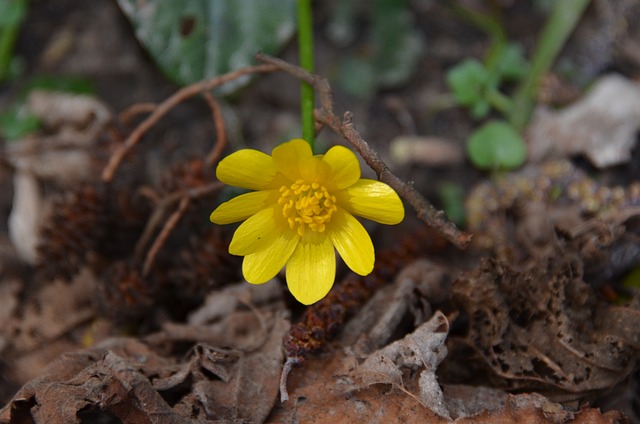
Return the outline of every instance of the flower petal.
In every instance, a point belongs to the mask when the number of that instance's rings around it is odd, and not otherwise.
[[[220,205],[211,213],[210,218],[211,222],[221,225],[242,221],[264,209],[268,206],[277,202],[278,192],[272,190],[268,191],[265,190],[246,193],[238,196]]]
[[[294,232],[289,231],[285,232],[281,232],[279,236],[269,245],[265,248],[252,254],[245,256],[242,266],[243,274],[245,278],[249,283],[256,284],[261,284],[266,282],[273,278],[284,266],[290,258],[299,242],[300,237]]]
[[[224,158],[218,165],[216,169],[216,176],[222,182],[228,185],[254,190],[260,190],[268,187],[269,183],[275,178],[277,172],[275,163],[270,156],[257,150],[249,149],[244,149],[235,152]]]
[[[327,163],[322,160],[322,155],[319,155],[304,159],[299,162],[300,175],[302,179],[308,182],[317,182],[323,185],[325,185],[331,172],[330,168]]]
[[[358,182],[344,190],[335,193],[339,205],[352,214],[359,216],[384,224],[391,225],[400,223],[404,217],[404,207],[397,193],[390,187],[386,184],[378,181],[366,179],[361,179]]]
[[[374,246],[369,235],[360,222],[349,213],[339,208],[332,217],[329,229],[329,237],[332,243],[349,268],[360,275],[368,275],[373,269],[375,258]]]
[[[277,238],[283,233],[292,231],[279,220],[275,207],[269,207],[258,212],[249,218],[240,225],[235,232],[229,246],[229,252],[234,255],[244,256],[255,253],[274,243]]]
[[[295,181],[301,177],[300,170],[300,162],[305,159],[310,158],[313,156],[310,146],[304,139],[294,139],[276,146],[272,151],[272,157],[278,171],[279,171],[292,181]]]
[[[286,266],[286,277],[289,290],[298,301],[306,305],[314,303],[323,298],[330,290],[335,280],[336,270],[336,261],[334,248],[327,236],[323,233],[308,232],[303,236]]]
[[[329,190],[342,190],[354,184],[360,179],[361,173],[360,165],[356,156],[351,150],[343,146],[333,146],[323,157],[323,161],[328,164],[331,171],[331,176],[328,182]]]

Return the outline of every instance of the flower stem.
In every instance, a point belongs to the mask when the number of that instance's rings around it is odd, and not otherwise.
[[[522,129],[528,121],[533,108],[535,93],[541,78],[549,69],[575,27],[587,6],[591,0],[565,0],[555,2],[551,13],[539,38],[537,47],[532,59],[529,71],[513,98],[514,107],[508,117],[510,122],[515,128]]]
[[[311,0],[297,0],[298,38],[300,67],[311,73],[314,72],[313,30]],[[310,145],[313,151],[314,146],[315,132],[314,109],[314,89],[308,82],[301,82],[301,111],[302,133],[303,137]]]

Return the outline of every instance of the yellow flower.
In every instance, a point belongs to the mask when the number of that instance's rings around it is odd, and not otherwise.
[[[308,305],[322,299],[331,288],[335,280],[336,266],[335,248],[348,266],[357,274],[366,275],[372,271],[374,263],[374,248],[368,233],[353,214],[385,224],[398,224],[404,216],[403,205],[395,191],[382,182],[362,178],[359,163],[353,151],[341,146],[332,147],[325,155],[313,155],[308,143],[301,139],[293,139],[274,148],[271,156],[256,150],[244,149],[231,154],[220,162],[216,171],[217,179],[226,184],[252,190],[220,205],[209,217],[215,224],[227,224],[245,220],[236,230],[229,247],[230,254],[243,256],[243,274],[248,283],[259,284],[269,281],[286,265],[286,279],[290,291],[298,301]]]

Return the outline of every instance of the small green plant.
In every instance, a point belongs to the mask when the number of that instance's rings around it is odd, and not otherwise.
[[[529,62],[525,59],[522,48],[516,43],[508,42],[504,28],[496,18],[482,14],[457,4],[453,5],[454,11],[477,27],[488,33],[491,39],[491,46],[484,60],[467,59],[450,69],[447,74],[447,82],[458,105],[469,108],[471,116],[477,120],[485,120],[493,111],[502,117],[483,124],[470,135],[467,145],[467,153],[472,163],[480,169],[505,170],[516,168],[522,165],[526,159],[526,146],[521,133],[529,120],[535,100],[535,93],[540,79],[549,69],[588,4],[590,0],[565,0],[555,2],[545,26],[539,37],[536,50]],[[505,82],[516,82],[516,88],[510,97],[499,91]]]

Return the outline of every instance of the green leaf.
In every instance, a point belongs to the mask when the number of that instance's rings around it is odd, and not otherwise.
[[[0,2],[0,30],[7,26],[16,26],[20,24],[26,15],[27,10],[28,2],[23,0],[4,0]]]
[[[449,87],[453,93],[457,103],[462,106],[475,107],[475,105],[484,101],[484,93],[490,80],[490,75],[484,65],[474,59],[467,59],[449,70],[446,77]]]
[[[342,0],[338,2],[328,2],[330,20],[326,35],[335,43],[344,48],[344,60],[339,63],[339,86],[349,93],[362,99],[370,97],[378,88],[389,88],[405,83],[417,69],[418,63],[424,52],[424,40],[413,19],[409,0]],[[362,39],[347,48],[346,44],[353,42],[359,34],[363,16],[366,20]]]
[[[167,76],[180,84],[187,84],[235,70],[254,63],[254,55],[259,51],[274,55],[291,37],[295,30],[295,0],[147,0],[143,2],[136,0],[118,0],[118,4],[133,24],[138,38]],[[219,93],[227,94],[247,82],[246,78],[223,86]]]
[[[358,98],[363,99],[367,97],[374,92],[376,85],[376,80],[371,62],[362,59],[358,57],[351,56],[347,56],[341,64],[339,78],[340,86],[348,93]]]
[[[91,81],[85,78],[72,76],[54,75],[39,75],[30,80],[24,91],[25,97],[28,92],[37,89],[51,91],[62,91],[77,94],[92,94],[96,92]]]
[[[460,184],[453,182],[444,182],[439,184],[437,189],[445,212],[448,218],[461,227],[465,223],[466,216],[464,205],[465,195],[464,189]]]
[[[3,138],[10,140],[19,139],[32,132],[36,131],[41,126],[38,118],[28,113],[24,107],[15,106],[0,114],[0,132]]]
[[[524,163],[527,153],[526,144],[518,132],[509,124],[503,121],[490,121],[474,132],[469,138],[467,146],[467,152],[471,161],[477,168],[482,169],[493,170],[497,169],[504,170],[512,169],[520,166]]]
[[[373,63],[374,73],[380,86],[391,87],[406,81],[416,69],[418,61],[423,52],[423,42],[412,21],[408,1],[404,0],[374,0],[373,4],[372,37],[374,52]]]
[[[522,78],[528,70],[528,64],[524,56],[524,52],[522,46],[516,43],[510,43],[505,46],[499,59],[498,68],[502,77],[506,79],[517,80]]]

